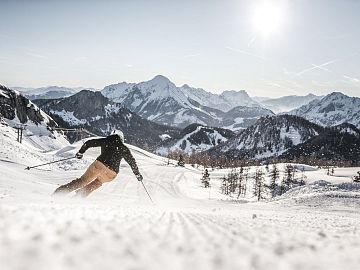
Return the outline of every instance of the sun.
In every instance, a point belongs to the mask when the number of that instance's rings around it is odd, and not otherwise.
[[[252,19],[252,22],[256,31],[264,36],[269,36],[276,33],[280,31],[284,25],[285,21],[285,13],[283,7],[277,2],[271,1],[267,1],[261,3],[254,7]]]

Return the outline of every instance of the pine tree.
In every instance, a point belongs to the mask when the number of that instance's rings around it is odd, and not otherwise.
[[[285,174],[282,179],[281,185],[280,188],[280,193],[281,195],[285,193],[287,189],[286,175],[285,177]]]
[[[303,165],[301,172],[301,176],[299,184],[302,186],[305,185],[305,181],[307,178],[304,172],[305,172],[305,169]]]
[[[228,180],[225,176],[222,178],[222,184],[221,188],[222,194],[229,195]]]
[[[269,189],[270,187],[271,196],[274,197],[276,196],[276,189],[277,185],[276,183],[279,178],[279,171],[276,165],[277,164],[274,164],[271,171],[270,172],[270,177],[271,179]]]
[[[353,181],[357,183],[360,183],[360,171],[357,172],[358,175],[357,175],[353,177]]]
[[[242,193],[245,198],[247,190],[247,186],[249,175],[249,168],[246,168],[244,171],[244,179],[245,181],[243,185],[242,192]]]
[[[291,164],[287,164],[285,167],[285,179],[284,183],[288,189],[294,181],[294,177],[295,177],[294,173],[295,169],[294,168]]]
[[[256,171],[254,181],[254,196],[256,196],[258,201],[264,198],[263,196],[265,191],[264,176],[264,175],[263,171],[259,168],[257,168]]]
[[[230,193],[234,193],[236,191],[238,179],[237,173],[236,169],[232,169],[228,176],[229,186],[229,191]]]
[[[269,161],[266,161],[265,168],[268,173],[269,171]]]
[[[205,188],[209,188],[210,186],[210,175],[207,169],[206,168],[201,179],[202,183],[203,184]]]
[[[185,163],[184,158],[182,154],[180,154],[178,162],[178,166],[185,167]]]
[[[244,170],[243,166],[241,166],[238,173],[238,194],[237,199],[239,198],[242,193],[243,189],[244,175],[243,176]]]

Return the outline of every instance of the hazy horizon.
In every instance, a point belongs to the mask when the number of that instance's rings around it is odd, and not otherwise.
[[[2,13],[0,19],[0,63],[1,83],[10,86],[37,88],[52,85],[74,88],[79,86],[101,89],[105,86],[123,81],[134,82],[148,81],[158,74],[164,75],[178,86],[185,84],[219,94],[226,90],[246,90],[250,96],[276,97],[290,95],[324,95],[338,90],[349,96],[359,96],[360,90],[360,32],[359,26],[360,1],[321,0],[317,1],[283,0],[253,1],[249,0],[207,1],[119,1],[54,1],[36,0],[32,1],[4,0],[0,2]]]
[[[9,86],[7,87],[14,88],[22,88],[26,89],[26,91],[34,89],[53,87],[59,87],[75,89],[88,90],[102,91],[105,86],[100,88],[96,88],[89,86],[75,86],[55,85],[51,85],[36,87],[30,87],[15,85],[13,86]],[[296,94],[283,95],[275,96],[263,96],[253,95],[250,90],[242,89],[229,89],[223,90],[219,92],[213,92],[209,90],[202,87],[195,87],[197,88],[201,88],[205,90],[206,91],[211,92],[215,94],[220,94],[225,91],[246,91],[249,96],[255,98],[280,98],[280,97],[296,95]],[[334,92],[343,92],[345,95],[346,93],[340,90],[338,91],[334,90],[320,95],[312,92],[310,92],[302,94],[298,94],[298,96],[304,96],[312,94],[314,95],[321,96],[325,96]],[[122,81],[124,82],[131,83],[140,83],[144,81],[138,82]],[[159,75],[167,77],[171,82],[173,82],[171,79],[166,76],[162,74],[155,75],[157,76]],[[179,85],[175,84],[178,87],[180,87],[184,85],[184,84]],[[154,77],[147,80],[145,81],[148,81],[154,78],[155,76]],[[117,82],[113,84],[121,83],[123,82]],[[353,97],[359,97],[359,95],[355,96]],[[194,86],[190,85],[188,86],[192,87]],[[354,96],[350,95],[348,95],[352,97]]]

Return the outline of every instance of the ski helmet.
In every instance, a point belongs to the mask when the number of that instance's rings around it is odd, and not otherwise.
[[[113,135],[118,135],[119,136],[121,141],[124,143],[124,135],[122,131],[120,130],[112,130],[114,131],[110,134]]]

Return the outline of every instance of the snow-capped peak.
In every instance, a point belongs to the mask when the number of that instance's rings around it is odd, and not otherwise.
[[[260,107],[260,104],[251,98],[245,90],[236,91],[234,90],[228,90],[223,92],[220,96],[223,100],[224,100],[230,105],[230,109],[239,106],[258,107]]]
[[[143,82],[136,85],[140,90],[152,93],[156,92],[155,96],[163,96],[165,93],[166,97],[172,91],[176,91],[177,88],[175,84],[170,81],[169,79],[164,76],[160,75],[157,75],[152,79],[148,81]]]
[[[324,126],[332,126],[339,125],[346,122],[355,125],[356,127],[360,127],[360,98],[350,97],[340,92],[334,92],[319,100],[315,100],[310,103],[290,112],[290,114],[301,116],[311,121]]]
[[[147,82],[149,83],[153,83],[161,85],[166,85],[168,84],[175,85],[169,80],[170,79],[162,75],[156,75],[154,78]]]
[[[349,97],[344,94],[340,92],[333,92],[324,97],[323,101],[336,101],[342,99],[347,98]]]

